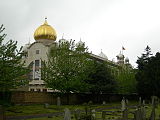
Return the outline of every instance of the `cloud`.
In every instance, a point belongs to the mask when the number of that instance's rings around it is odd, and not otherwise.
[[[159,50],[160,28],[160,18],[159,14],[160,8],[159,9],[160,1],[156,0],[151,1],[149,0],[136,0],[132,1],[128,0],[114,0],[110,1],[106,0],[13,0],[15,1],[5,0],[6,1],[1,0],[0,8],[0,12],[1,16],[0,19],[0,23],[5,25],[8,37],[18,41],[19,45],[23,45],[28,42],[30,38],[33,43],[34,41],[33,34],[36,28],[42,24],[43,24],[45,17],[48,17],[48,23],[53,26],[57,30],[58,38],[62,38],[61,37],[64,32],[64,37],[68,39],[75,39],[77,42],[81,37],[83,41],[85,41],[90,50],[95,54],[99,54],[101,49],[108,57],[111,61],[118,54],[122,46],[126,47],[126,51],[124,51],[125,56],[129,57],[132,64],[136,66],[135,62],[138,56],[140,56],[144,48],[149,44],[155,54]]]

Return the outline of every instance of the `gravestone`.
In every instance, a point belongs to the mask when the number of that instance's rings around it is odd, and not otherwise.
[[[64,111],[65,111],[64,114],[64,120],[71,120],[71,113],[69,109],[67,108],[65,108]]]
[[[121,109],[123,112],[126,108],[126,106],[125,99],[122,99],[121,104]]]
[[[81,111],[79,109],[75,109],[74,114],[76,120],[80,120]]]
[[[126,104],[128,107],[129,102],[127,98],[126,100]]]
[[[96,118],[96,112],[94,108],[92,111],[91,109],[91,112],[93,120],[97,119]]]
[[[106,112],[104,111],[102,111],[102,120],[105,120],[106,114]]]
[[[146,110],[144,105],[142,108],[141,106],[141,110],[142,120],[146,120]]]
[[[106,105],[106,103],[107,102],[103,101],[102,105]]]
[[[57,106],[60,106],[61,104],[61,102],[60,97],[57,97]]]
[[[150,117],[150,120],[155,120],[156,116],[155,111],[155,105],[154,107],[153,105],[152,110]]]
[[[47,103],[45,103],[44,106],[44,108],[49,108],[49,104]]]
[[[141,112],[139,108],[137,109],[136,110],[134,114],[134,120],[142,120],[141,117]]]
[[[139,98],[139,106],[141,106],[142,101],[140,96]]]
[[[143,100],[142,105],[145,106],[145,100]]]

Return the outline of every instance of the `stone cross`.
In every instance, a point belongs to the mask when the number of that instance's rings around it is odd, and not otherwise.
[[[64,116],[64,120],[71,120],[71,113],[69,109],[67,108],[65,108],[64,111],[65,111]]]

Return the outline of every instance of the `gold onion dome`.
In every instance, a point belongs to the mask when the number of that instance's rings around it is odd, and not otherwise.
[[[36,40],[45,39],[50,40],[54,40],[55,41],[57,37],[56,32],[53,27],[52,29],[52,26],[48,25],[46,18],[47,19],[46,17],[45,20],[44,24],[37,28],[35,32],[34,33],[34,39]]]

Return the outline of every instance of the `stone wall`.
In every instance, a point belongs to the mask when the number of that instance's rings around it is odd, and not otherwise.
[[[58,95],[54,93],[44,92],[20,92],[16,91],[18,92],[13,92],[12,95],[11,99],[12,103],[19,104],[32,104],[37,103],[35,104],[44,103],[56,104],[57,100],[57,97],[60,96],[62,105],[63,104],[80,104],[91,101],[94,103],[102,103],[102,101],[111,102],[122,101],[120,100],[124,97],[130,100],[138,100],[138,95],[134,94],[133,95],[129,95],[111,94],[90,94],[80,93],[74,94],[76,93],[68,94]]]

